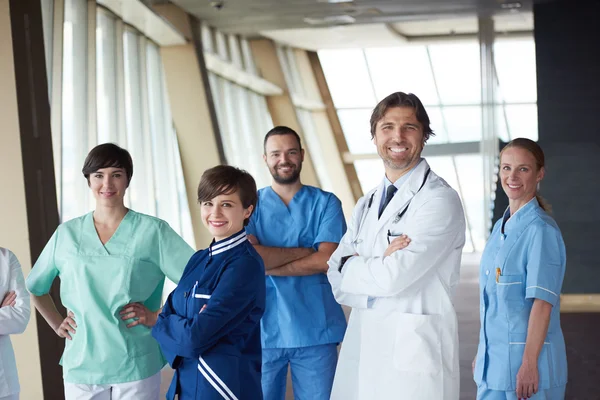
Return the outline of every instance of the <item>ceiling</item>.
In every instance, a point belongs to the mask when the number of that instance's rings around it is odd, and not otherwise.
[[[510,0],[359,0],[335,3],[339,0],[169,0],[211,26],[225,33],[241,34],[248,37],[260,36],[262,32],[293,29],[350,26],[370,24],[381,24],[386,25],[410,21],[428,21],[468,16],[531,13],[533,0],[514,1]],[[143,0],[148,4],[164,3],[168,0]]]
[[[421,21],[400,22],[384,24],[355,24],[327,27],[288,29],[262,31],[261,35],[283,44],[293,47],[316,51],[327,49],[385,47],[394,47],[415,44],[431,44],[451,40],[477,40],[478,20],[474,15],[469,17],[457,17],[442,19],[432,19]],[[533,16],[531,12],[520,12],[509,15],[504,14],[493,17],[496,37],[506,36],[513,37],[527,37],[532,35],[533,27]]]

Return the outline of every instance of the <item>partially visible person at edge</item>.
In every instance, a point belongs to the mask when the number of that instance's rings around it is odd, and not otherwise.
[[[262,260],[249,242],[244,228],[247,224],[256,204],[256,185],[251,175],[232,166],[217,166],[204,172],[198,188],[198,199],[203,223],[214,239],[208,248],[197,252],[190,260],[178,286],[170,295],[152,331],[153,335],[159,343],[170,364],[176,371],[166,398],[173,400],[177,394],[179,400],[262,399],[260,379],[261,367],[260,320],[264,312],[265,298],[264,266]]]
[[[565,344],[560,324],[560,294],[565,272],[566,260],[565,247],[559,227],[549,214],[549,207],[537,194],[538,186],[545,176],[544,153],[538,144],[528,139],[519,138],[513,140],[501,151],[499,176],[502,187],[509,200],[509,206],[502,217],[494,226],[481,259],[480,276],[480,310],[481,328],[477,355],[473,363],[474,378],[478,387],[477,400],[513,400],[517,399],[556,400],[564,399],[567,380],[567,365]]]
[[[281,400],[285,399],[287,371],[291,369],[292,386],[295,399],[329,400],[337,359],[337,346],[342,340],[346,326],[346,320],[340,305],[336,303],[326,276],[327,261],[336,248],[346,229],[341,203],[335,195],[312,186],[302,184],[300,177],[304,155],[299,135],[289,127],[279,126],[270,130],[265,136],[263,158],[273,178],[272,185],[259,190],[257,207],[247,228],[251,241],[264,261],[266,270],[266,310],[261,322],[263,355],[262,374],[264,400]]]
[[[82,172],[96,201],[96,208],[89,213],[61,224],[43,250],[26,281],[36,307],[57,335],[66,339],[62,364],[66,400],[106,399],[115,400],[124,399],[157,400],[160,392],[160,370],[166,363],[157,343],[151,335],[150,328],[155,324],[160,307],[165,276],[178,283],[186,263],[195,251],[164,221],[124,207],[124,196],[133,176],[133,163],[129,153],[115,144],[108,143],[97,146],[90,151],[84,163]],[[61,278],[61,301],[69,312],[66,317],[58,312],[52,299],[48,293],[56,276]]]
[[[0,373],[0,400],[19,400],[20,389],[15,356],[9,335],[24,333],[30,317],[30,299],[25,286],[23,274],[20,264],[16,257],[10,250],[0,247]]]

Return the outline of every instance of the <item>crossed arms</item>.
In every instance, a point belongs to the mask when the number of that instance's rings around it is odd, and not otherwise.
[[[5,335],[16,334],[24,332],[29,320],[30,314],[30,307],[29,296],[25,287],[24,279],[21,267],[16,257],[12,252],[8,252],[8,260],[7,265],[9,269],[7,276],[7,280],[9,291],[6,293],[0,293],[1,298],[0,309],[0,335]]]
[[[382,256],[367,257],[356,255],[348,260],[340,273],[339,268],[342,257],[357,253],[353,241],[355,225],[358,215],[353,216],[353,221],[329,263],[328,277],[337,301],[342,304],[357,308],[367,308],[368,297],[393,297],[416,285],[432,273],[452,248],[460,249],[464,243],[464,216],[458,195],[433,197],[424,202],[412,216],[411,229],[406,233],[413,242],[403,251],[388,251]]]
[[[248,239],[262,258],[265,265],[266,274],[274,276],[304,276],[327,272],[328,267],[327,262],[333,253],[338,248],[338,243],[328,242],[321,242],[318,246],[317,252],[312,248],[287,248],[263,246],[258,241],[254,235],[248,235]]]

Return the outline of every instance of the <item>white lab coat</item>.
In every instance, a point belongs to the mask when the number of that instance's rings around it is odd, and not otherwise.
[[[342,346],[331,396],[331,400],[457,400],[459,396],[459,363],[457,317],[452,302],[455,287],[458,282],[461,256],[465,238],[465,220],[462,205],[457,194],[446,182],[431,171],[421,191],[417,193],[430,166],[423,159],[393,198],[379,220],[377,215],[385,183],[358,200],[350,225],[339,246],[330,259],[328,277],[338,303],[352,307],[349,323]],[[406,234],[413,240],[408,247],[384,258],[383,254],[388,246],[388,231],[394,235]],[[340,273],[338,268],[342,256],[360,254],[348,260]],[[411,199],[407,212],[400,219],[396,218]],[[366,213],[360,231],[358,226],[364,211]],[[366,206],[375,191],[371,207]]]
[[[15,357],[9,335],[23,333],[29,320],[30,314],[30,298],[25,286],[23,273],[20,265],[14,254],[10,251],[0,247],[0,303],[7,292],[14,290],[17,294],[15,307],[8,306],[0,308],[0,398],[7,396],[18,394],[20,391]]]

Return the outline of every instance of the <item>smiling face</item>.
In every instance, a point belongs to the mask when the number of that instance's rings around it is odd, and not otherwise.
[[[128,179],[125,170],[122,168],[107,167],[109,168],[102,168],[90,174],[89,179],[89,186],[93,193],[96,200],[96,205],[109,206],[123,206],[123,200],[128,184]]]
[[[373,140],[377,148],[378,153],[384,163],[386,171],[386,176],[393,182],[417,164],[420,159],[424,144],[423,126],[417,119],[414,108],[413,107],[390,107],[377,123]]]
[[[527,150],[519,147],[510,147],[503,150],[500,162],[500,178],[503,189],[511,203],[522,205],[526,203],[536,196],[537,190],[537,184],[543,179],[545,172],[543,167],[538,169],[534,155]]]
[[[270,136],[265,144],[265,153],[263,157],[275,182],[284,185],[296,183],[298,181],[302,167],[302,163],[304,159],[304,150],[300,148],[298,141],[294,135],[290,134],[283,134]]]
[[[204,225],[218,242],[240,231],[244,226],[244,220],[250,217],[253,209],[251,204],[248,208],[244,208],[238,191],[228,194],[220,194],[212,199],[201,202],[201,218]]]

